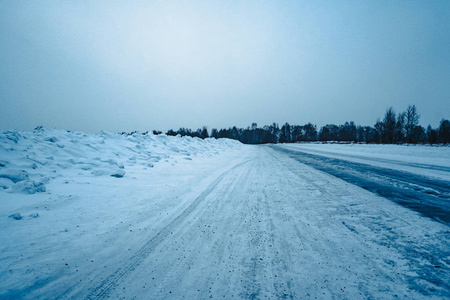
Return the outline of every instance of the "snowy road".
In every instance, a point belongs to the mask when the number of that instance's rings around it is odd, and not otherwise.
[[[432,178],[411,172],[407,172],[395,169],[396,165],[406,166],[412,169],[416,168],[430,170],[436,170],[446,175],[450,179],[450,167],[432,165],[383,159],[375,158],[368,158],[354,155],[330,153],[331,152],[318,151],[314,154],[290,147],[274,146],[274,148],[282,153],[286,154],[298,161],[335,176],[393,201],[404,206],[419,212],[428,217],[446,223],[450,223],[450,181],[440,179]],[[373,161],[387,163],[389,167],[380,167],[367,164]],[[365,161],[363,163],[345,160],[345,158],[355,159]],[[322,156],[324,155],[333,155],[333,157]]]
[[[117,239],[127,239],[126,231],[130,228],[129,246],[118,250],[111,246],[111,236],[103,245],[100,238],[95,246],[82,245],[83,257],[95,256],[94,267],[86,267],[92,262],[80,263],[77,270],[49,272],[46,279],[30,283],[28,287],[13,293],[30,298],[70,298],[181,299],[231,298],[256,299],[300,299],[329,298],[342,299],[393,298],[410,299],[450,297],[450,232],[447,224],[438,222],[359,187],[307,165],[269,146],[247,146],[237,154],[227,156],[225,161],[216,161],[219,172],[205,171],[202,176],[208,175],[190,189],[175,188],[174,176],[166,178],[173,188],[171,199],[184,199],[180,203],[154,210],[140,211],[139,223],[114,234]],[[80,252],[73,241],[65,244],[65,252]],[[156,218],[152,215],[166,212],[168,217]],[[48,249],[50,255],[61,248]]]
[[[89,297],[94,299],[109,296],[116,298],[186,298],[190,299],[207,298],[301,298],[328,297],[347,298],[388,297],[416,298],[427,295],[449,296],[448,275],[448,228],[430,221],[374,195],[280,155],[268,147],[255,147],[253,156],[246,161],[231,168],[220,176],[178,216],[144,244],[128,262],[118,266],[116,271],[89,292]]]

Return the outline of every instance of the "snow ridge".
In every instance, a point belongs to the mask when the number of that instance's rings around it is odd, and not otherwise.
[[[65,131],[41,127],[37,127],[33,132],[3,131],[0,135],[0,190],[6,190],[7,192],[32,194],[46,191],[46,185],[49,181],[58,177],[70,175],[93,176],[112,176],[118,178],[125,176],[128,167],[140,165],[150,168],[157,166],[162,161],[174,164],[183,159],[188,160],[198,156],[212,156],[222,151],[239,148],[241,144],[235,140],[209,138],[204,140],[197,138],[136,133],[131,135],[124,135],[116,133],[102,132],[98,134],[88,134],[80,132]]]

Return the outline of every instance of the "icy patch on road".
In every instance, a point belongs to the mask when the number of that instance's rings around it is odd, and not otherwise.
[[[149,168],[157,167],[160,161],[174,165],[180,160],[191,160],[195,157],[200,157],[216,155],[221,151],[239,148],[240,142],[227,139],[203,139],[187,137],[145,134],[136,133],[131,135],[103,132],[99,134],[89,134],[38,127],[32,132],[5,131],[0,134],[0,192],[33,194],[47,191],[46,184],[57,177],[70,177],[74,175],[87,177],[96,176],[109,176],[120,178],[126,176],[127,168],[140,165]]]
[[[415,174],[450,181],[450,147],[444,146],[439,147],[426,145],[385,145],[363,144],[333,144],[311,143],[300,143],[296,144],[281,144],[276,146],[283,148],[327,157],[340,159],[358,163],[362,163],[378,167],[409,172]]]
[[[284,144],[284,147],[289,147],[300,150],[306,150],[318,152],[329,152],[337,155],[342,154],[360,156],[368,158],[374,158],[387,159],[397,161],[428,164],[435,165],[444,165],[450,167],[450,147],[446,146],[412,145],[391,145],[369,144],[334,144],[312,143],[301,143],[297,144]]]

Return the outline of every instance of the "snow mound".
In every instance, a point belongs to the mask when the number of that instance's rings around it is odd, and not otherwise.
[[[0,178],[5,178],[10,180],[14,183],[29,179],[28,178],[28,173],[24,170],[0,170],[3,172],[0,172]]]
[[[90,134],[52,129],[39,126],[32,132],[4,131],[0,133],[0,192],[5,191],[12,193],[19,193],[32,194],[46,191],[46,183],[58,177],[83,176],[105,176],[119,178],[126,176],[127,168],[141,167],[145,170],[151,170],[151,168],[166,167],[198,157],[207,157],[216,155],[224,151],[240,148],[242,144],[234,140],[209,138],[204,140],[198,138],[134,133],[130,135],[105,132],[97,134]]]
[[[23,180],[23,181],[16,182],[12,188],[12,191],[17,192],[32,194],[39,192],[45,192],[46,188],[44,184],[40,182],[36,182],[32,180]]]
[[[121,178],[125,175],[125,171],[122,169],[120,169],[118,170],[112,174],[111,175],[112,177]]]
[[[8,217],[16,220],[21,220],[23,218],[20,213],[15,213],[11,215]]]

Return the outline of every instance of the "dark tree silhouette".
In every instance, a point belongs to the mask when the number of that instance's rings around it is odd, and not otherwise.
[[[442,119],[440,125],[438,135],[438,142],[441,143],[450,143],[450,121],[445,119]]]
[[[219,134],[218,130],[215,128],[214,127],[211,131],[211,136],[212,138],[216,138],[216,139],[220,137]]]
[[[385,114],[383,122],[382,137],[382,142],[384,143],[391,144],[395,142],[396,119],[396,114],[392,107],[388,108]]]
[[[178,134],[171,129],[167,131],[169,132],[166,133],[166,135],[171,136],[175,136]]]
[[[392,107],[387,109],[383,121],[378,120],[373,127],[369,126],[358,126],[353,122],[346,122],[342,125],[327,124],[318,131],[316,126],[310,123],[303,125],[292,125],[286,122],[280,129],[277,123],[259,128],[255,122],[246,128],[238,128],[235,126],[231,128],[218,130],[214,127],[211,131],[211,137],[216,138],[228,138],[238,140],[246,144],[285,143],[308,142],[319,140],[323,142],[336,141],[350,143],[356,142],[365,143],[428,143],[432,144],[439,143],[450,143],[450,121],[443,119],[438,129],[434,129],[430,126],[426,129],[418,124],[420,115],[419,115],[415,106],[410,104],[405,112],[401,112],[396,114]],[[207,127],[193,131],[187,128],[181,128],[176,132],[170,129],[166,134],[174,136],[176,135],[198,137],[203,139],[209,137]],[[161,134],[161,131],[153,131],[153,135]],[[121,133],[130,135],[125,132]]]
[[[291,137],[290,126],[287,122],[286,124],[282,126],[281,131],[280,137],[279,138],[279,142],[282,143],[290,143],[291,141]]]
[[[416,128],[419,124],[419,120],[420,116],[417,112],[415,105],[410,105],[407,109],[406,113],[405,114],[405,124],[404,124],[406,139],[408,143],[412,143],[417,142],[419,138],[420,130],[416,129]]]
[[[356,142],[357,140],[356,131],[356,127],[353,121],[349,123],[347,122],[343,125],[339,126],[338,138],[338,142],[339,141]]]
[[[316,125],[314,125],[310,123],[304,125],[304,129],[305,133],[306,141],[317,141],[317,129]]]
[[[337,141],[338,139],[339,131],[339,127],[333,124],[328,124],[324,126],[323,126],[320,131],[319,134],[319,140],[322,141]]]
[[[438,130],[432,129],[431,125],[428,125],[427,130],[427,142],[431,144],[436,144],[438,141]]]
[[[208,132],[207,127],[204,126],[201,130],[200,137],[200,138],[204,139],[209,137],[209,136]]]
[[[397,120],[395,128],[394,139],[397,143],[400,142],[404,142],[405,138],[404,130],[405,120],[406,113],[402,112],[404,113],[399,113],[397,117]]]

